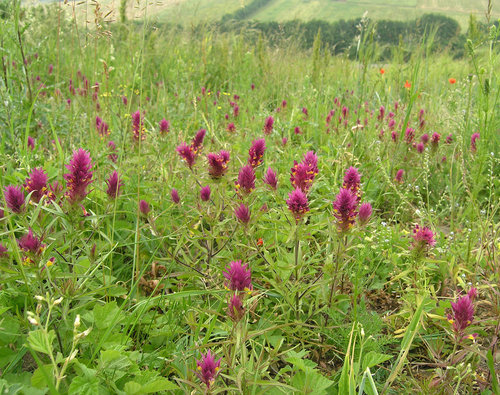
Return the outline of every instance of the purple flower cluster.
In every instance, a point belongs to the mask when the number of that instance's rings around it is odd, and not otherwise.
[[[67,182],[67,196],[69,201],[73,204],[78,203],[84,199],[88,195],[87,187],[93,182],[92,178],[93,174],[91,170],[93,166],[91,158],[88,152],[81,148],[74,152],[69,164],[66,166],[70,173],[64,174],[64,178]]]
[[[263,156],[266,149],[265,140],[266,139],[262,138],[254,141],[252,141],[252,145],[250,149],[249,150],[249,155],[248,164],[252,166],[254,168],[258,167],[262,162]]]
[[[218,153],[210,153],[207,155],[208,165],[208,169],[209,175],[213,178],[219,178],[223,176],[227,170],[228,166],[228,163],[230,159],[230,152],[223,150]]]

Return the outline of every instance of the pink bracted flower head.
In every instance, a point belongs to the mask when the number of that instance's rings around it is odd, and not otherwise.
[[[476,141],[480,138],[480,134],[476,132],[472,134],[471,139],[470,148],[473,153],[476,152],[477,148],[476,145]]]
[[[421,141],[423,144],[427,144],[430,138],[428,134],[426,133],[421,136]]]
[[[421,142],[417,144],[416,147],[418,153],[423,153],[423,152],[425,148],[424,144],[425,143]]]
[[[265,143],[265,139],[263,138],[253,141],[252,140],[252,145],[250,149],[249,150],[249,155],[248,164],[255,168],[262,164],[262,160],[264,153],[266,149]]]
[[[170,128],[170,122],[164,118],[159,122],[160,133],[163,134],[165,134],[169,132]]]
[[[408,144],[412,143],[413,140],[415,136],[415,129],[408,127],[405,132],[405,142]]]
[[[399,169],[396,174],[395,179],[396,182],[401,183],[403,182],[404,171],[403,169]]]
[[[366,202],[362,203],[359,209],[358,218],[359,222],[361,225],[365,224],[370,220],[372,213],[372,207],[370,203]]]
[[[235,214],[238,220],[242,222],[243,224],[247,224],[250,220],[250,212],[248,208],[245,204],[242,203],[239,207],[235,209]]]
[[[186,143],[183,143],[177,147],[176,150],[181,158],[185,161],[189,168],[193,166],[195,161],[196,155],[192,147],[187,145]]]
[[[233,322],[239,322],[244,315],[245,313],[241,296],[236,293],[231,296],[228,303],[228,308],[227,313]]]
[[[239,193],[244,193],[248,194],[252,192],[255,188],[255,174],[254,170],[251,165],[246,165],[241,168],[239,172],[237,181],[236,182],[236,188]]]
[[[88,193],[86,188],[93,182],[92,178],[93,174],[91,170],[93,165],[91,158],[88,152],[81,148],[79,150],[75,151],[69,164],[66,166],[70,173],[64,174],[64,178],[67,182],[67,196],[71,204],[78,203],[84,199]]]
[[[48,176],[41,167],[39,168],[35,168],[29,176],[25,181],[24,185],[23,185],[28,194],[31,193],[31,199],[36,203],[38,203],[42,197],[42,196],[47,194],[47,184]]]
[[[32,263],[32,258],[36,259],[39,258],[45,247],[41,240],[33,234],[31,227],[25,236],[18,240],[18,245],[20,249],[24,251],[25,254],[24,263],[28,264]]]
[[[209,167],[208,169],[209,173],[212,178],[219,178],[223,176],[227,170],[227,167],[230,157],[229,151],[221,150],[218,154],[214,153],[208,153],[207,158]]]
[[[355,219],[357,214],[356,210],[357,204],[357,200],[355,196],[350,189],[342,188],[333,203],[333,207],[334,215],[337,220],[337,224],[338,230],[342,232],[347,231],[354,225]]]
[[[263,130],[264,134],[269,135],[272,131],[273,130],[274,118],[271,116],[270,116],[266,118]]]
[[[318,158],[314,151],[308,151],[308,152],[304,154],[303,160],[302,163],[307,164],[305,165],[309,166],[309,172],[310,170],[315,177],[319,172],[318,167]]]
[[[230,266],[225,268],[223,275],[226,280],[225,287],[233,291],[247,292],[253,289],[251,281],[251,271],[248,267],[248,264],[242,264],[241,260],[236,261],[231,261]]]
[[[108,124],[102,120],[99,116],[96,116],[96,128],[100,136],[103,137],[108,136],[110,133]]]
[[[133,130],[133,136],[135,141],[144,140],[145,140],[146,136],[146,130],[144,126],[143,119],[143,115],[140,110],[137,110],[137,111],[131,114]]]
[[[471,290],[464,296],[458,299],[455,303],[451,302],[452,312],[447,317],[449,322],[452,324],[456,339],[460,342],[468,338],[474,340],[477,336],[477,334],[466,335],[465,332],[466,328],[470,326],[474,319],[474,308],[473,301],[477,295],[477,291],[475,288],[471,288]]]
[[[210,199],[211,191],[210,186],[207,185],[207,186],[202,187],[200,191],[200,197],[202,201],[207,201]]]
[[[171,194],[171,198],[172,200],[175,204],[179,204],[180,200],[180,198],[178,192],[175,188],[172,188]]]
[[[151,210],[149,203],[144,200],[140,200],[139,205],[139,209],[142,215],[147,216]]]
[[[220,369],[221,358],[216,361],[212,355],[209,349],[206,354],[201,354],[201,359],[196,361],[197,367],[196,373],[199,379],[206,385],[208,390],[212,386],[215,380],[219,373]]]
[[[413,246],[416,249],[424,249],[429,247],[433,247],[436,243],[434,238],[435,234],[427,227],[421,227],[417,224],[413,230],[412,238],[414,239]]]
[[[120,178],[119,177],[117,172],[113,170],[113,172],[106,181],[106,183],[108,187],[106,191],[107,194],[109,198],[113,199],[117,198],[120,194],[120,190],[123,185],[124,185]]]
[[[272,189],[276,190],[277,186],[277,177],[276,173],[273,169],[269,167],[266,172],[263,180],[265,184],[269,185]]]
[[[436,148],[438,146],[441,136],[439,133],[435,132],[434,132],[431,138],[431,143],[433,146],[433,148]]]
[[[306,195],[300,188],[296,188],[293,192],[290,193],[288,198],[286,202],[288,206],[288,208],[291,212],[295,218],[297,223],[309,210],[308,200]]]
[[[354,196],[356,197],[356,201],[359,202],[361,195],[360,184],[361,186],[360,179],[361,177],[359,173],[357,168],[351,166],[346,172],[344,178],[342,187],[351,191]]]
[[[236,131],[236,127],[234,122],[230,122],[229,124],[228,122],[227,128],[226,128],[228,132],[234,133]]]
[[[445,142],[447,143],[445,144],[451,144],[453,141],[453,136],[454,135],[450,134],[447,137]]]
[[[35,141],[33,137],[29,136],[28,137],[27,146],[32,150],[34,150],[35,146]]]
[[[25,199],[24,193],[22,187],[18,186],[7,186],[4,190],[4,195],[6,202],[8,208],[14,213],[22,213]]]
[[[206,130],[204,129],[200,129],[196,134],[192,141],[192,142],[191,146],[195,154],[199,153],[202,149],[203,142],[206,134]]]

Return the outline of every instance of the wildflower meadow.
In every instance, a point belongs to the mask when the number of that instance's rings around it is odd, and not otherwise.
[[[109,17],[97,1],[64,1],[31,5],[16,1],[0,2],[0,160],[0,391],[6,394],[482,394],[500,394],[500,154],[499,26],[488,14],[479,21],[472,17],[462,42],[463,56],[455,56],[446,45],[436,50],[435,25],[426,26],[417,41],[401,36],[399,46],[377,42],[377,23],[363,18],[345,52],[336,53],[318,31],[310,48],[299,44],[300,36],[267,35],[247,27],[227,31],[209,23],[182,27],[158,22],[146,12],[139,21]]]

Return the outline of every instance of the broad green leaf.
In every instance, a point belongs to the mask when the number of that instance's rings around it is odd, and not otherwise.
[[[39,329],[34,331],[29,332],[28,337],[28,345],[32,350],[44,353],[45,354],[50,354],[52,350],[52,344],[56,336],[54,331],[52,330],[45,334],[44,330]]]
[[[365,355],[363,359],[362,370],[366,371],[367,368],[371,368],[388,360],[392,358],[392,356],[390,355],[378,353],[371,351]]]
[[[99,394],[99,379],[96,377],[77,377],[72,380],[68,390],[68,394],[73,395],[73,394],[78,395],[94,395]]]

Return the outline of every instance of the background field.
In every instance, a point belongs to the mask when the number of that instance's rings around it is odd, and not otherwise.
[[[272,0],[267,4],[247,18],[262,21],[276,21],[280,22],[296,19],[306,21],[318,19],[330,22],[359,18],[366,12],[368,17],[375,19],[408,20],[417,18],[426,13],[438,13],[456,19],[465,32],[470,14],[474,15],[480,20],[484,19],[488,4],[488,0],[400,0],[367,0],[363,1],[353,0],[340,1],[330,0]],[[146,15],[159,22],[166,22],[179,24],[187,26],[204,22],[214,22],[220,20],[223,15],[233,12],[249,4],[250,0],[191,0],[135,1],[129,0],[127,4],[127,17],[132,20],[141,20]],[[108,20],[115,20],[119,18],[120,0],[104,0],[99,2],[103,14],[108,16]],[[87,14],[87,20],[93,19],[94,2],[81,2],[76,6],[79,16],[83,19]],[[494,1],[491,14],[494,20],[500,16],[500,8]],[[32,4],[39,4],[38,0]]]

